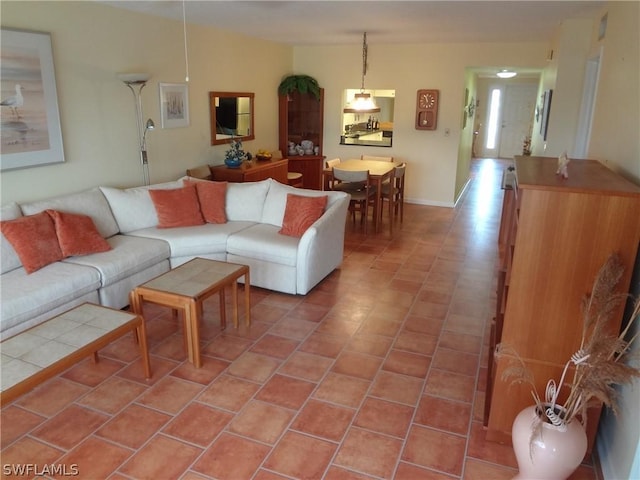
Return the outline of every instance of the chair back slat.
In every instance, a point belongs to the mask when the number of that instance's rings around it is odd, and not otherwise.
[[[333,158],[335,159],[328,160],[325,162],[325,166],[327,169],[331,169],[337,165],[341,162],[341,159],[339,158]]]
[[[344,170],[334,166],[333,169],[333,177],[337,180],[347,183],[354,182],[367,182],[369,177],[369,170],[358,171]]]
[[[400,178],[404,176],[406,171],[406,163],[403,163],[394,168],[394,177],[396,178]]]

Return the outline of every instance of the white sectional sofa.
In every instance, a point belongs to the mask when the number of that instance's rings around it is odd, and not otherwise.
[[[0,273],[0,335],[3,340],[66,310],[87,301],[115,308],[123,308],[129,304],[129,292],[136,286],[197,256],[249,265],[252,285],[291,294],[305,294],[343,262],[344,232],[349,196],[341,192],[323,192],[289,187],[270,179],[258,182],[228,184],[225,203],[226,223],[172,228],[158,228],[158,219],[149,189],[169,189],[182,187],[185,180],[201,181],[185,177],[177,181],[122,190],[108,187],[98,187],[81,192],[39,201],[2,206],[0,220],[9,220],[50,209],[91,216],[100,235],[113,247],[109,251],[81,256],[71,256],[27,274],[12,246],[2,234]],[[280,234],[288,193],[305,196],[328,196],[327,205],[321,217],[299,238]]]

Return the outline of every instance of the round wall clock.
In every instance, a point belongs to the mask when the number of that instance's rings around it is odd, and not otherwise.
[[[437,123],[437,117],[439,94],[439,90],[427,89],[421,89],[417,91],[416,116],[415,128],[423,130],[435,130]]]

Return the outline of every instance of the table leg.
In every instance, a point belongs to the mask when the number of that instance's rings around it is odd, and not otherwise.
[[[226,327],[226,313],[225,294],[224,287],[222,287],[219,291],[220,312],[221,324],[221,329],[225,329]]]
[[[144,317],[139,316],[140,322],[135,331],[138,338],[140,349],[141,355],[141,359],[145,376],[148,379],[152,378],[151,377],[150,358],[149,357],[147,341],[146,332],[146,327]]]
[[[380,223],[378,218],[378,215],[381,203],[381,195],[382,181],[382,177],[377,178],[376,194],[376,198],[374,208],[375,209],[374,214],[374,232],[378,233],[380,229]]]
[[[250,313],[251,309],[250,300],[250,273],[248,268],[244,276],[245,278],[244,288],[245,292],[245,321],[247,326],[250,326],[251,322],[251,318]]]
[[[232,281],[232,298],[233,310],[233,314],[234,328],[238,328],[239,324],[238,319],[238,283],[237,278]]]
[[[196,300],[191,300],[185,307],[185,322],[187,326],[188,332],[189,359],[196,368],[201,368],[200,348],[199,339],[199,329],[198,308]]]

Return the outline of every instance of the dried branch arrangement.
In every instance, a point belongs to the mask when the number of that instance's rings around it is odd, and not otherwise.
[[[631,364],[630,347],[640,334],[640,327],[635,334],[630,334],[633,325],[640,316],[640,298],[636,300],[629,322],[622,332],[618,335],[611,334],[608,325],[614,312],[628,296],[614,293],[623,273],[624,268],[616,254],[612,254],[599,271],[590,294],[586,295],[582,302],[583,328],[580,347],[566,363],[558,384],[552,378],[548,381],[543,401],[536,391],[534,379],[521,358],[512,347],[503,344],[497,345],[496,356],[508,357],[512,363],[503,371],[502,380],[509,380],[513,383],[526,383],[531,385],[532,393],[540,415],[540,422],[547,422],[562,428],[576,418],[585,426],[587,409],[602,402],[617,415],[617,393],[616,386],[630,383],[636,378],[640,377],[640,368]],[[569,394],[564,404],[558,404],[558,397],[563,389],[569,389]]]

